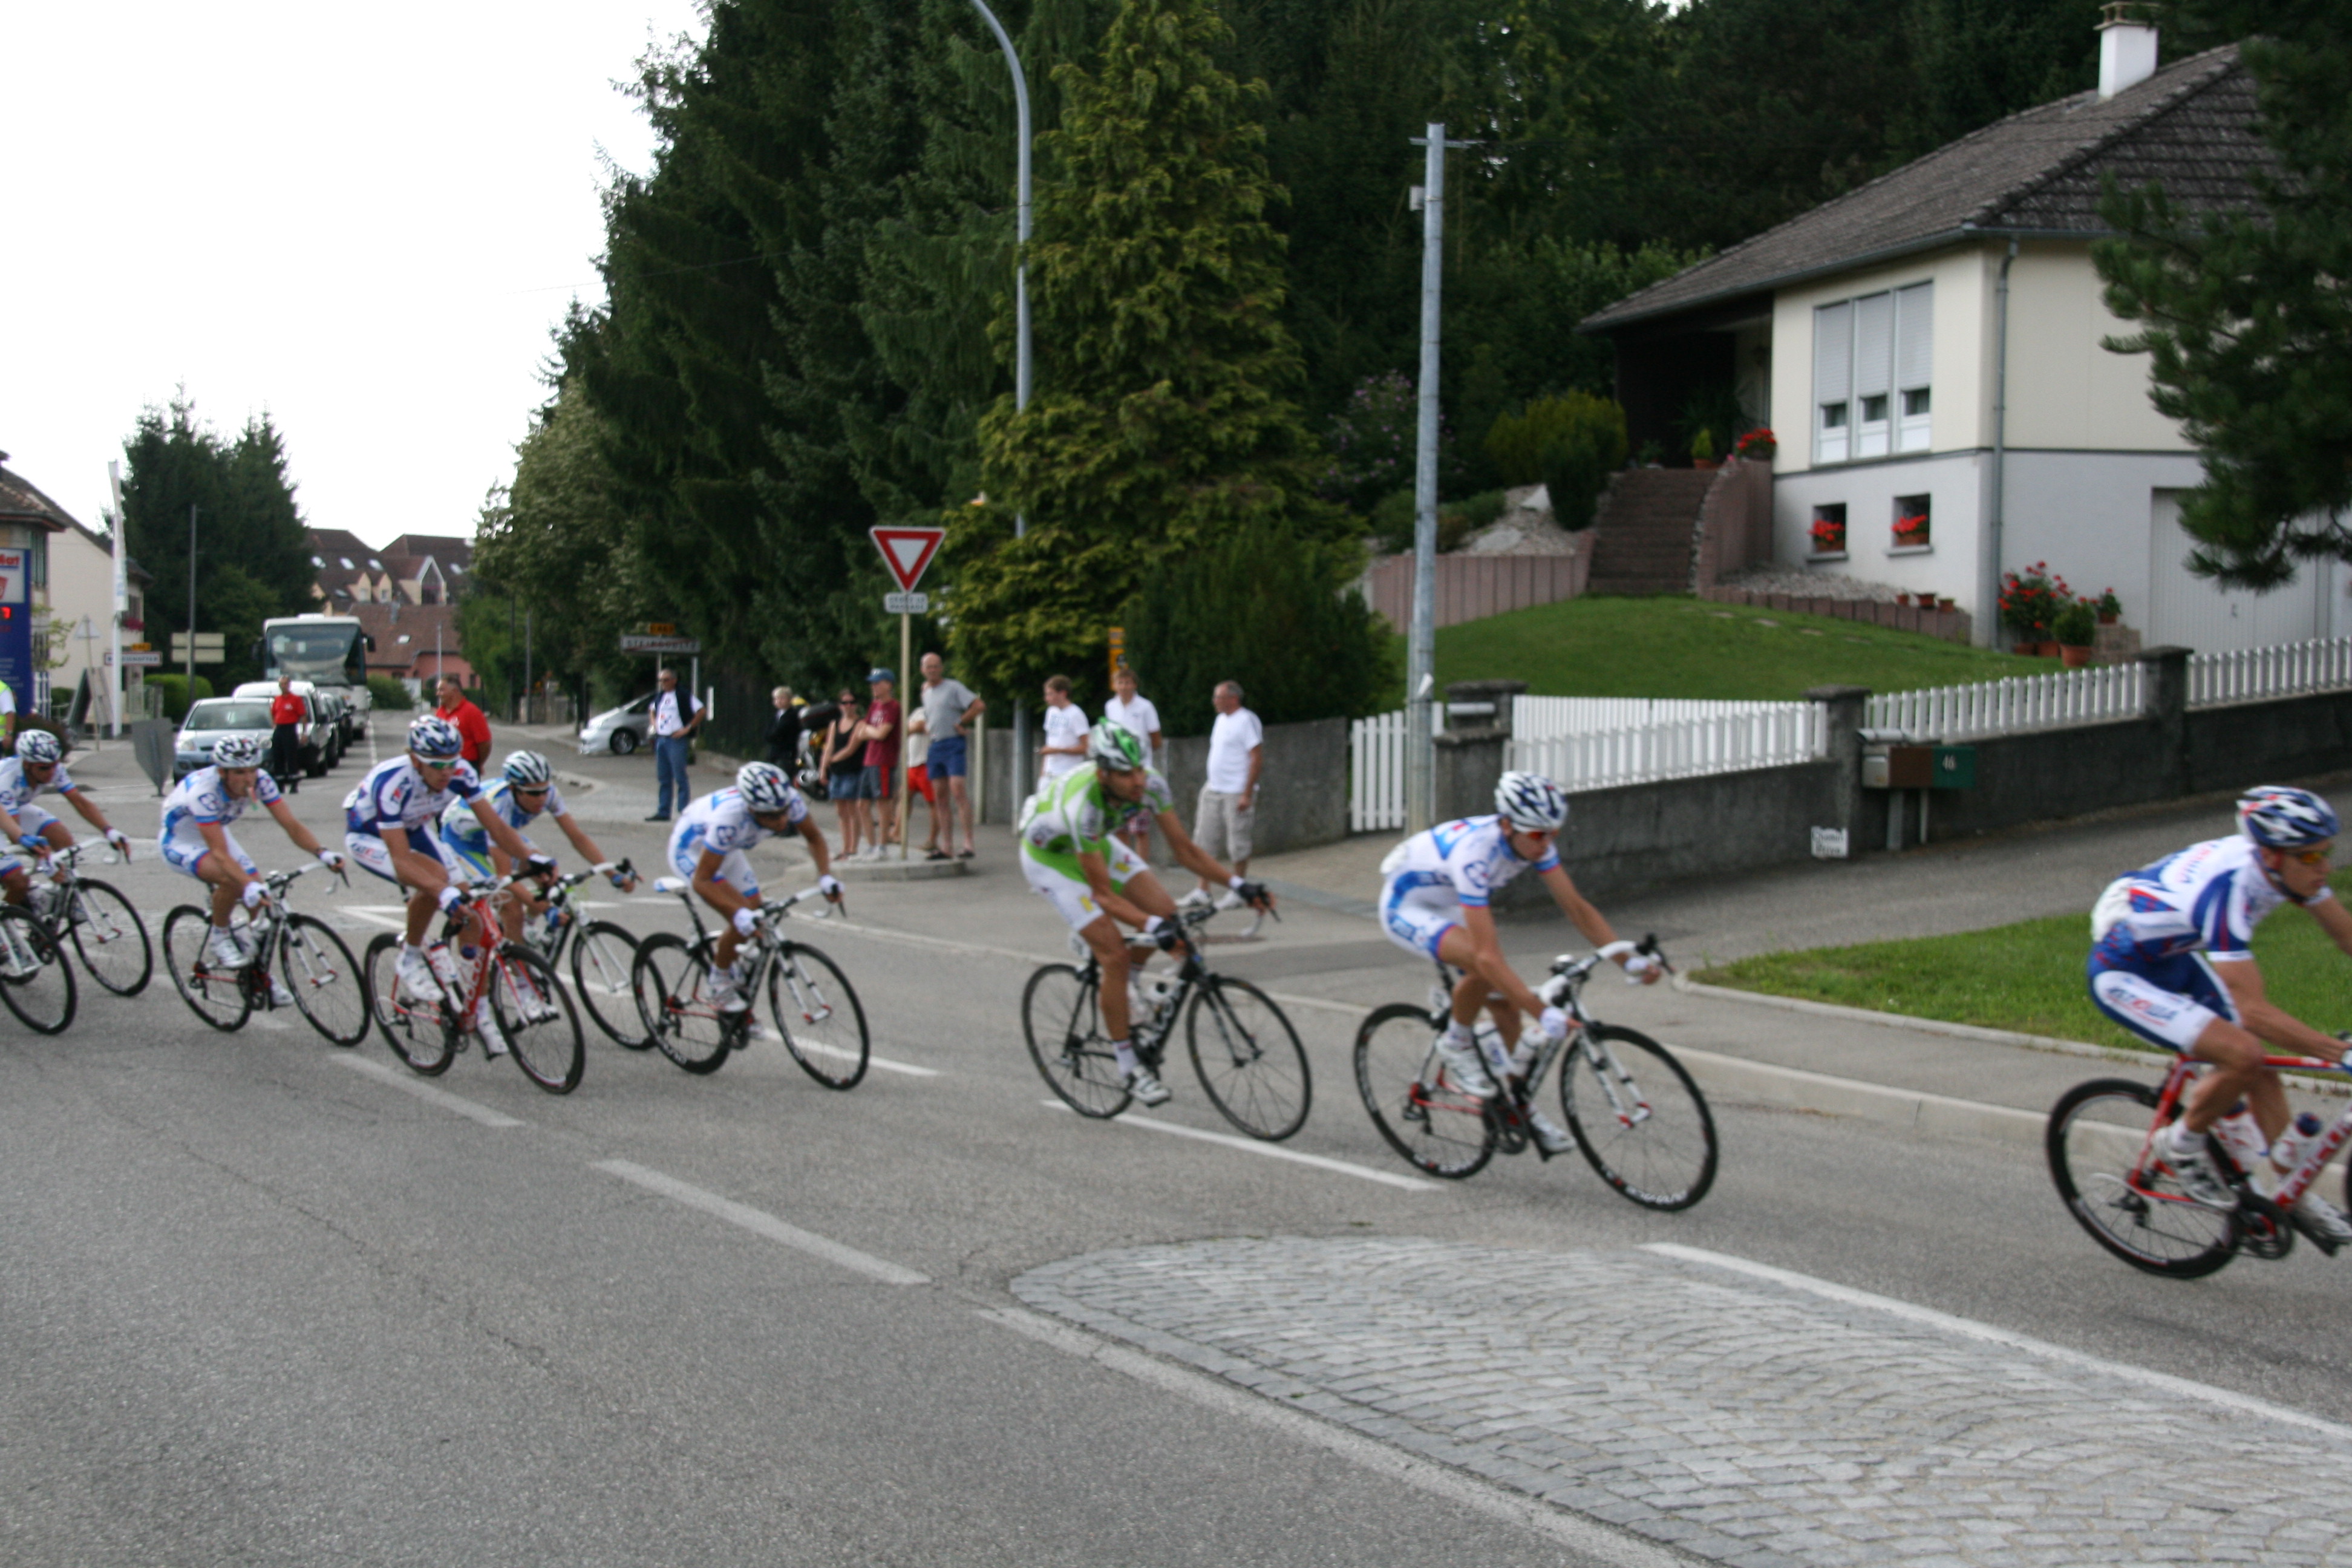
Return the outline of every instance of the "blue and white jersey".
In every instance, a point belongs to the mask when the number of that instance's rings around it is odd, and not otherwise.
[[[383,830],[428,828],[450,801],[471,801],[481,792],[478,778],[470,763],[457,761],[443,789],[428,787],[404,752],[372,768],[343,802],[349,832],[381,837]]]
[[[722,855],[740,850],[746,851],[774,834],[755,821],[739,789],[730,785],[694,802],[684,811],[673,831],[670,848],[674,863],[682,858],[693,861],[705,850]],[[808,805],[798,790],[789,787],[785,816],[789,824],[797,826],[808,817]]]
[[[39,795],[48,793],[68,795],[76,792],[77,787],[62,763],[57,764],[47,784],[37,785],[26,776],[24,761],[19,757],[10,756],[0,762],[0,809],[14,816],[18,814]]]
[[[480,792],[480,798],[491,805],[494,814],[520,834],[541,815],[564,816],[569,814],[560,792],[551,783],[539,811],[527,810],[508,779],[500,776]],[[441,810],[440,831],[444,839],[471,857],[481,858],[488,853],[489,842],[487,829],[469,802],[454,798]]]
[[[2109,887],[2093,914],[2093,936],[2101,958],[2110,963],[2155,963],[2197,952],[2225,962],[2250,958],[2253,929],[2289,898],[2259,864],[2256,846],[2244,837],[2233,836],[2195,844],[2147,868],[2128,873]],[[2309,902],[2316,903],[2333,895],[2324,886]]]
[[[1486,908],[1494,892],[1527,869],[1547,872],[1561,866],[1555,843],[1538,862],[1524,860],[1511,848],[1509,829],[1499,816],[1482,816],[1445,823],[1417,835],[1399,846],[1381,864],[1390,896],[1429,900],[1445,900],[1467,908]]]
[[[226,828],[236,823],[247,809],[275,804],[282,795],[278,784],[266,771],[256,772],[253,792],[242,800],[228,795],[217,766],[208,766],[194,771],[174,786],[162,805],[160,838],[167,844],[173,842],[200,850],[204,847],[200,826],[209,825]]]

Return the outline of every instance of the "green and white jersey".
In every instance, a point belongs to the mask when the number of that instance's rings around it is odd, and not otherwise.
[[[1058,779],[1050,782],[1033,797],[1019,826],[1024,854],[1076,874],[1078,854],[1108,855],[1110,837],[1138,816],[1173,811],[1172,789],[1158,769],[1145,768],[1147,783],[1141,798],[1132,803],[1115,798],[1102,788],[1096,763],[1088,762]]]

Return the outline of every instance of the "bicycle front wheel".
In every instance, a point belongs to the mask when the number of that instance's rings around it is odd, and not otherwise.
[[[633,967],[633,990],[641,1016],[655,1047],[682,1069],[698,1076],[714,1072],[726,1061],[733,1037],[730,1023],[722,1017],[709,993],[709,962],[706,951],[691,947],[676,934],[665,932],[647,937],[640,945]]]
[[[347,946],[331,928],[313,916],[290,915],[280,941],[279,963],[286,984],[304,1016],[321,1036],[338,1047],[354,1047],[366,1038],[370,1017],[364,977]]]
[[[366,949],[363,971],[368,1008],[392,1051],[415,1071],[425,1076],[437,1076],[446,1070],[456,1055],[457,1035],[445,1003],[428,1003],[400,994],[395,972],[403,939],[388,931],[374,938]]]
[[[1066,963],[1038,968],[1024,991],[1023,1019],[1027,1046],[1035,1066],[1058,1099],[1083,1116],[1108,1119],[1126,1110],[1131,1099],[1124,1077],[1099,1022],[1097,979]]]
[[[584,1044],[577,1016],[552,966],[536,952],[511,943],[504,945],[494,957],[489,993],[492,1007],[516,1064],[535,1085],[551,1093],[568,1094],[580,1084],[584,1069]]]
[[[2045,1151],[2053,1182],[2072,1215],[2100,1246],[2136,1268],[2173,1279],[2200,1278],[2225,1267],[2239,1247],[2242,1223],[2236,1212],[2210,1209],[2190,1200],[2171,1173],[2146,1158],[2159,1094],[2148,1085],[2135,1080],[2098,1079],[2076,1086],[2053,1105],[2045,1131]]]
[[[104,882],[84,879],[74,885],[68,894],[65,917],[75,951],[92,979],[108,991],[125,997],[137,994],[148,985],[153,968],[152,945],[135,910],[120,891]]]
[[[1631,1028],[1596,1024],[1567,1052],[1560,1069],[1560,1100],[1569,1127],[1591,1166],[1614,1191],[1643,1206],[1667,1211],[1685,1209],[1704,1198],[1717,1173],[1717,1147],[1711,1114],[1694,1080],[1664,1047]]]
[[[212,931],[210,912],[193,906],[179,906],[167,912],[163,930],[165,963],[175,987],[197,1017],[222,1032],[234,1032],[243,1025],[250,1009],[250,998],[240,969],[214,966],[206,951]]]
[[[1424,1008],[1407,1004],[1391,1004],[1373,1012],[1360,1028],[1353,1057],[1359,1093],[1377,1130],[1395,1152],[1419,1169],[1444,1179],[1463,1179],[1483,1168],[1492,1157],[1499,1135],[1480,1098],[1463,1093],[1449,1081],[1434,1051],[1440,1029]]]
[[[1311,1100],[1311,1076],[1306,1054],[1286,1015],[1265,993],[1244,980],[1212,975],[1202,978],[1186,1012],[1187,1049],[1205,1093],[1228,1121],[1252,1137],[1272,1142],[1286,1139],[1305,1125]]]
[[[868,1032],[859,998],[837,964],[816,948],[794,942],[785,944],[769,967],[768,992],[771,1016],[793,1058],[811,1077],[832,1089],[845,1090],[856,1085],[866,1073],[869,1058]]]
[[[653,1046],[635,1005],[632,972],[639,942],[632,932],[614,922],[599,921],[587,923],[576,931],[571,952],[572,974],[583,1006],[603,1033],[625,1048],[642,1051]]]
[[[0,911],[6,923],[0,931],[0,1000],[26,1026],[45,1035],[59,1034],[71,1023],[76,1012],[78,992],[71,967],[66,963],[63,952],[40,921],[22,907],[7,906]]]

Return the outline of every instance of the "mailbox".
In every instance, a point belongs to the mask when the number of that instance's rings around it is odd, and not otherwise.
[[[1968,789],[1976,785],[1976,748],[1965,745],[1874,744],[1866,748],[1863,760],[1863,784],[1869,789]]]

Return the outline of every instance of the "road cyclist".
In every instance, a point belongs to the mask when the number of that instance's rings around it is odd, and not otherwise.
[[[547,759],[541,753],[520,749],[505,757],[499,776],[485,786],[478,797],[535,853],[538,848],[525,830],[542,816],[554,823],[594,871],[606,877],[613,887],[625,893],[636,888],[636,876],[609,860],[568,810]],[[477,881],[514,876],[519,860],[491,840],[475,801],[453,797],[443,809],[437,826],[444,847]],[[501,906],[502,923],[509,941],[522,941],[525,918],[548,914],[549,903],[525,882],[509,886]]]
[[[1144,741],[1129,729],[1106,721],[1087,732],[1082,763],[1045,782],[1027,804],[1019,827],[1022,869],[1032,889],[1050,901],[1098,966],[1100,1021],[1128,1093],[1147,1108],[1167,1103],[1171,1093],[1138,1054],[1133,1041],[1134,1001],[1142,995],[1120,923],[1139,930],[1164,952],[1191,952],[1178,906],[1150,868],[1118,835],[1135,817],[1148,817],[1159,826],[1174,860],[1205,880],[1227,887],[1242,902],[1271,912],[1276,901],[1266,889],[1238,875],[1198,847],[1175,814],[1173,793],[1163,774],[1150,765]]]
[[[62,744],[53,732],[29,728],[18,736],[13,755],[0,762],[0,810],[18,825],[14,838],[34,858],[69,848],[75,842],[73,835],[58,818],[37,803],[40,795],[55,794],[69,804],[127,863],[130,858],[129,838],[111,824],[102,810],[75,784],[64,764]],[[36,861],[12,856],[0,860],[0,888],[9,904],[27,904]],[[51,874],[61,889],[67,879],[63,868],[52,865]]]
[[[669,863],[700,900],[721,918],[709,981],[709,998],[722,1015],[747,1013],[751,1002],[741,984],[740,947],[758,931],[763,900],[748,852],[769,837],[797,830],[819,871],[817,887],[828,902],[839,903],[842,884],[831,873],[831,857],[822,831],[814,825],[805,799],[779,766],[758,761],[740,767],[734,786],[713,792],[687,806],[672,831],[667,848]]]
[[[475,769],[462,759],[462,742],[454,724],[428,713],[410,723],[404,753],[377,763],[345,797],[345,847],[363,869],[402,889],[406,895],[404,939],[394,967],[394,985],[409,999],[430,1007],[459,983],[456,968],[440,943],[439,972],[423,945],[436,910],[464,921],[460,940],[465,949],[486,952],[492,942],[460,884],[472,879],[472,872],[446,849],[436,826],[452,801],[465,802],[479,820],[488,840],[513,859],[520,876],[541,879],[555,874],[555,861],[535,850],[485,798]],[[503,1055],[508,1047],[486,994],[462,1025],[480,1037],[488,1055]]]

